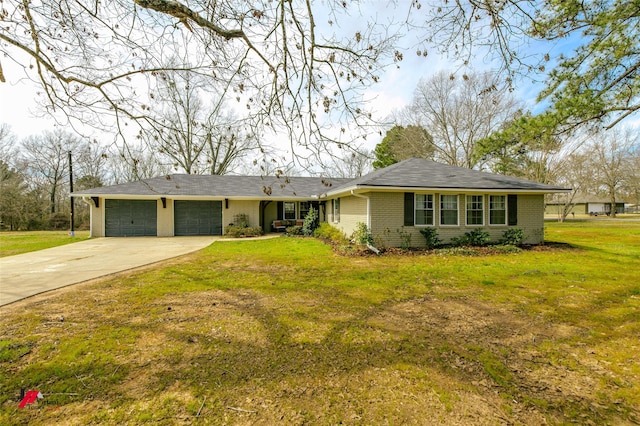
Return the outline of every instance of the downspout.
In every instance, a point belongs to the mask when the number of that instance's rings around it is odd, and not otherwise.
[[[352,196],[364,199],[366,200],[366,204],[367,208],[366,213],[366,224],[367,228],[371,233],[371,229],[370,206],[370,198],[371,197],[360,194],[355,193],[353,189],[350,192]],[[377,248],[370,244],[367,244],[367,248],[371,250],[373,252],[379,256],[380,252]]]
[[[82,201],[86,204],[90,206],[90,220],[89,218],[90,226],[90,236],[92,239],[93,235],[93,209],[94,205],[93,202],[89,196],[89,200],[88,201],[86,196],[82,196]]]
[[[366,216],[366,224],[368,229],[371,230],[370,209],[370,198],[367,196],[360,194],[355,193],[353,189],[350,192],[352,196],[368,200],[367,201],[366,207],[367,206]]]

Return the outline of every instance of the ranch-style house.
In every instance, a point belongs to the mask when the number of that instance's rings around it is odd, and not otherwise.
[[[410,240],[412,246],[424,246],[425,242],[419,231],[423,227],[434,227],[444,242],[476,228],[482,228],[490,233],[492,240],[498,240],[508,228],[521,228],[526,236],[524,243],[539,244],[544,240],[544,194],[570,190],[526,180],[467,169],[414,158],[374,171],[357,179],[336,179],[325,177],[284,177],[221,175],[193,175],[173,174],[140,181],[73,192],[72,196],[81,198],[91,206],[91,237],[222,235],[225,227],[239,217],[247,218],[249,227],[261,226],[265,232],[278,232],[291,225],[300,224],[311,207],[318,209],[320,221],[329,223],[350,236],[358,223],[365,223],[373,236],[381,239],[387,247],[400,246]]]

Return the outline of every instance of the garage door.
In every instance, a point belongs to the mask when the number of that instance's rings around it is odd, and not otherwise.
[[[197,235],[222,235],[222,201],[196,201],[176,200],[174,203],[174,233],[176,236]]]
[[[157,236],[157,200],[127,200],[107,199],[105,202],[105,235],[109,237],[138,236]]]

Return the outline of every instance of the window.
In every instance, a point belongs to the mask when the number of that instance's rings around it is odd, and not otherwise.
[[[440,195],[440,225],[458,225],[458,195]]]
[[[333,221],[335,222],[339,222],[340,220],[340,200],[339,198],[331,201],[333,201]]]
[[[300,219],[305,219],[309,211],[311,204],[310,202],[300,202]]]
[[[466,195],[466,225],[484,225],[484,196],[480,195]]]
[[[489,202],[489,225],[506,225],[506,200],[504,195],[491,195]]]
[[[415,225],[434,225],[433,195],[429,194],[415,194]]]
[[[284,202],[283,205],[284,213],[283,218],[286,220],[295,220],[296,218],[296,203],[294,202]]]

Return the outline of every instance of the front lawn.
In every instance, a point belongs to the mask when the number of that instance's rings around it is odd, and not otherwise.
[[[26,232],[16,231],[4,231],[0,233],[0,257],[9,256],[49,248],[81,241],[89,238],[89,231],[75,231],[75,237],[71,237],[68,231],[30,231]]]
[[[206,249],[145,271],[123,274],[0,308],[0,424],[178,424],[509,424],[635,424],[640,421],[640,286],[640,223],[618,222],[549,223],[546,238],[551,244],[518,253],[477,256],[430,254],[342,257],[318,240],[293,238],[215,243]],[[41,390],[45,398],[36,406],[19,410],[17,401],[21,388]]]

